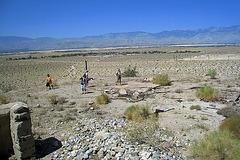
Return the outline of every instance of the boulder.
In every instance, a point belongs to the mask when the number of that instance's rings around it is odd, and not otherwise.
[[[127,91],[124,89],[122,87],[119,91],[119,94],[122,95],[127,95]]]

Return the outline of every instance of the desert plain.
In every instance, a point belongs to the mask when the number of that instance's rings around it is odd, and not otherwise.
[[[221,115],[217,114],[218,110],[234,103],[239,103],[234,101],[240,93],[240,46],[204,46],[198,47],[190,46],[172,46],[161,48],[154,47],[138,48],[112,48],[92,49],[65,51],[45,51],[30,53],[20,53],[16,55],[7,55],[0,56],[0,94],[6,98],[8,102],[16,102],[20,101],[25,103],[30,107],[32,122],[32,129],[35,139],[45,139],[50,137],[54,137],[63,143],[63,147],[55,151],[64,154],[62,150],[66,141],[76,133],[76,129],[83,119],[124,119],[124,113],[129,106],[136,105],[145,105],[149,106],[149,111],[152,115],[158,109],[169,107],[174,109],[164,112],[158,113],[157,121],[159,121],[161,127],[171,132],[180,139],[183,139],[191,144],[191,141],[202,137],[207,133],[218,129],[219,125],[226,118]],[[197,89],[205,86],[210,86],[219,91],[223,100],[215,102],[204,102],[195,96]],[[143,98],[133,101],[125,96],[121,96],[118,92],[110,92],[113,90],[122,89],[129,93],[128,87],[135,83],[138,84],[133,87],[132,91],[142,88],[151,88],[148,92]],[[122,77],[122,86],[116,84],[116,73],[119,68],[123,73],[128,66],[136,67],[137,77]],[[167,86],[156,86],[152,87],[152,78],[159,74],[168,74],[171,84]],[[80,82],[80,78],[86,70],[85,61],[87,61],[87,68],[90,77],[94,79],[89,82],[87,89],[87,94],[82,94]],[[105,92],[110,98],[109,104],[94,104],[98,96]],[[50,74],[53,80],[54,88],[50,90],[45,86],[47,74]],[[208,71],[213,69],[217,70],[217,76],[213,79],[207,75]],[[187,157],[189,153],[187,147],[181,151],[182,157]],[[54,152],[41,156],[41,159],[50,159]],[[190,110],[191,106],[195,106],[200,105],[201,110]],[[74,159],[68,153],[68,159]],[[92,53],[82,56],[81,53]],[[55,104],[53,101],[54,98],[58,100]],[[57,55],[55,58],[51,55]]]

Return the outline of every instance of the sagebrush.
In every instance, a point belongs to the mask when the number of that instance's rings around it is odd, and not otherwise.
[[[132,120],[136,122],[140,122],[147,118],[149,115],[149,109],[148,105],[142,106],[136,105],[132,105],[132,106],[127,108],[124,114],[127,119]]]
[[[0,104],[4,104],[8,103],[7,98],[4,96],[0,95]]]
[[[206,87],[202,87],[198,89],[196,93],[196,97],[197,97],[205,101],[210,100],[214,98],[218,98],[220,95],[218,90],[216,89],[211,88],[213,87],[207,86]]]
[[[220,130],[226,130],[232,133],[234,137],[238,139],[239,141],[240,139],[240,114],[236,114],[231,116],[230,117],[225,119],[221,124],[219,127]]]
[[[110,99],[108,95],[104,94],[102,94],[96,98],[96,103],[99,104],[107,104],[108,103]]]
[[[133,77],[137,76],[138,73],[136,69],[136,65],[135,67],[131,67],[129,64],[128,68],[125,68],[124,72],[122,74],[123,77]]]
[[[199,140],[195,141],[191,147],[189,148],[190,152],[193,157],[193,158],[205,160],[205,159],[212,160],[235,160],[239,159],[240,151],[240,141],[233,138],[233,136],[230,132],[226,131],[220,131],[222,130],[218,131],[215,131],[207,134],[202,138]]]
[[[126,132],[126,136],[127,140],[133,143],[145,144],[149,144],[153,146],[160,147],[163,143],[164,142],[162,138],[163,138],[163,135],[171,135],[171,133],[169,131],[165,130],[164,131],[160,125],[160,123],[156,117],[151,117],[139,123],[135,122],[129,123],[128,124]]]
[[[193,105],[189,108],[192,110],[194,110],[194,109],[198,111],[198,110],[202,110],[200,105]]]
[[[213,79],[214,79],[217,74],[217,71],[214,69],[208,71],[208,76],[212,77],[210,78]]]
[[[166,86],[171,84],[171,81],[169,79],[168,74],[159,74],[157,75],[155,76],[157,77],[154,77],[152,82],[155,84],[157,84],[161,85]]]

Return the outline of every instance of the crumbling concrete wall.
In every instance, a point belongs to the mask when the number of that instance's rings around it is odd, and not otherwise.
[[[31,128],[31,121],[29,109],[26,104],[25,104],[21,102],[15,102],[17,103],[13,103],[2,105],[0,107],[0,159],[6,159],[12,151],[14,151],[15,157],[19,160],[26,159],[34,156],[35,154],[35,144]]]
[[[29,109],[26,104],[19,102],[18,102],[11,107],[10,112],[10,119],[11,117],[10,123],[11,133],[13,145],[14,152],[17,159],[24,159],[32,157],[35,153],[35,144],[34,139],[32,134],[31,125],[31,121]]]
[[[13,148],[12,149],[12,144],[10,128],[10,109],[13,105],[13,103],[9,104],[5,104],[0,106],[0,159],[3,159],[8,157],[11,152]]]

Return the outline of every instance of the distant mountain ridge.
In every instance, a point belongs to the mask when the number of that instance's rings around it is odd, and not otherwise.
[[[137,31],[139,32],[109,33],[97,36],[90,36],[75,38],[56,38],[44,37],[33,39],[24,37],[6,36],[0,36],[0,52],[28,51],[35,50],[45,50],[68,49],[90,48],[93,47],[111,47],[144,46],[160,45],[179,44],[196,44],[211,43],[216,44],[220,43],[229,44],[240,44],[240,25],[237,25],[229,27],[211,27],[203,29],[191,30],[182,30],[164,31],[157,33],[152,33]]]

